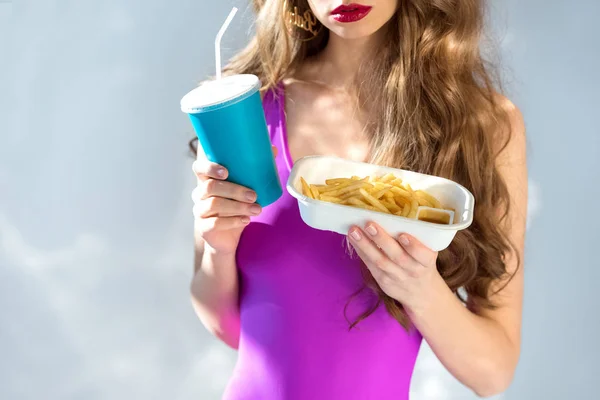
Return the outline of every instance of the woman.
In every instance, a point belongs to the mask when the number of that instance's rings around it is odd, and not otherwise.
[[[326,154],[442,176],[466,186],[477,198],[473,226],[459,233],[449,248],[437,254],[406,234],[393,238],[374,223],[353,227],[346,236],[313,230],[301,222],[296,202],[288,194],[262,211],[252,191],[227,182],[227,169],[199,158],[193,166],[200,182],[193,196],[195,203],[196,263],[192,289],[193,302],[201,322],[215,335],[240,353],[225,399],[407,399],[410,380],[421,339],[425,338],[439,359],[455,377],[482,397],[505,391],[510,383],[519,357],[523,273],[520,264],[523,253],[527,192],[524,125],[518,109],[496,92],[478,49],[482,27],[483,0],[364,0],[358,5],[336,0],[255,0],[257,34],[248,47],[231,62],[226,72],[258,74],[264,84],[264,108],[274,148],[278,149],[277,166],[283,184],[294,161],[311,154]],[[354,252],[345,251],[345,240],[352,245]]]

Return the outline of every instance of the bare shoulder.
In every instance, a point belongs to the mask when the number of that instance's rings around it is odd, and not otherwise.
[[[496,93],[495,98],[496,105],[505,113],[507,120],[502,132],[498,132],[495,136],[496,140],[495,144],[499,151],[499,156],[500,160],[524,161],[526,150],[526,129],[523,115],[520,109],[509,99],[502,94]]]
[[[498,132],[498,144],[500,151],[496,159],[497,170],[506,186],[509,194],[509,211],[506,219],[502,224],[509,241],[515,247],[505,255],[506,271],[511,278],[507,280],[501,279],[493,283],[490,293],[495,293],[493,297],[500,307],[498,309],[481,311],[481,314],[491,318],[502,324],[516,342],[520,338],[521,312],[523,293],[523,268],[520,268],[524,255],[524,247],[526,227],[528,196],[528,177],[526,153],[526,136],[524,119],[522,113],[516,105],[504,96],[497,94],[495,99],[497,105],[506,113],[507,123],[503,127],[504,132]],[[507,132],[509,140],[505,141]]]
[[[495,102],[505,111],[512,116],[520,116],[521,114],[519,109],[510,99],[503,95],[499,93],[495,93],[494,98]]]
[[[512,135],[513,139],[520,140],[524,139],[526,129],[523,115],[520,109],[509,99],[503,95],[499,94],[496,94],[496,103],[506,114],[508,118],[509,128]]]
[[[505,128],[508,132],[508,142],[506,134],[498,135],[503,138],[496,162],[497,168],[509,191],[511,208],[509,220],[511,242],[516,246],[519,253],[522,257],[527,209],[528,187],[528,181],[526,139],[526,130],[523,115],[517,106],[507,98],[498,94],[496,98],[497,104],[506,113],[507,121]],[[517,267],[517,263],[507,262],[507,270],[514,271]]]

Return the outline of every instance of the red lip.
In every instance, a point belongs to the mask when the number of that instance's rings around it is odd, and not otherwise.
[[[371,6],[367,6],[359,4],[349,4],[347,5],[342,5],[338,7],[331,12],[331,15],[333,19],[339,22],[346,23],[356,22],[362,19],[368,15],[372,8]]]

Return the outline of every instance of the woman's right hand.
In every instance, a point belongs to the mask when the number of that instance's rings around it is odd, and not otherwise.
[[[245,226],[250,223],[250,216],[255,216],[260,214],[262,210],[260,206],[255,203],[257,196],[253,190],[224,180],[228,177],[228,171],[220,165],[199,159],[193,163],[193,169],[198,179],[198,185],[192,193],[192,198],[194,202],[193,212],[196,219],[196,230],[208,246],[219,252],[235,254],[241,234]]]

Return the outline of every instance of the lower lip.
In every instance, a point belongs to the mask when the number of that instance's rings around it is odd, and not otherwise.
[[[361,20],[367,16],[371,10],[371,8],[364,8],[366,9],[354,10],[355,11],[341,12],[332,14],[332,18],[337,21],[343,23],[349,23],[356,22]]]

